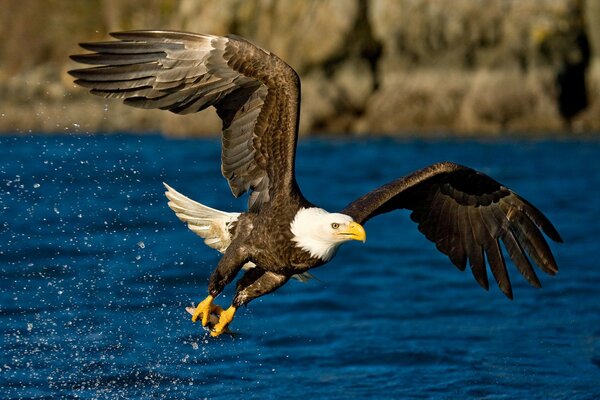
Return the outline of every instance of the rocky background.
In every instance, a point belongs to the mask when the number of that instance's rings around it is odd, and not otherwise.
[[[0,131],[8,133],[114,131],[158,132],[181,136],[219,134],[220,122],[212,110],[184,117],[161,111],[139,110],[89,95],[84,89],[74,86],[67,70],[78,67],[67,56],[79,52],[77,42],[107,40],[107,32],[130,29],[160,28],[219,34],[236,33],[279,55],[298,71],[302,79],[301,133],[417,135],[501,135],[511,132],[530,135],[600,131],[600,0],[312,0],[126,0],[1,0],[0,31]]]

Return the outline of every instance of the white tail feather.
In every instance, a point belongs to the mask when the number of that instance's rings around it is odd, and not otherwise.
[[[223,254],[231,242],[231,235],[229,231],[230,224],[237,220],[240,213],[231,213],[218,210],[208,207],[193,200],[183,195],[164,183],[167,190],[165,194],[169,201],[168,206],[175,212],[177,217],[182,221],[187,223],[189,229],[204,239],[206,245],[217,250]]]

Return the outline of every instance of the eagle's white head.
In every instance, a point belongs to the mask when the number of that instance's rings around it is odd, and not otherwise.
[[[291,231],[294,236],[292,240],[296,242],[296,246],[308,252],[314,257],[318,257],[324,261],[328,261],[334,256],[337,249],[342,243],[351,240],[359,240],[365,243],[366,235],[364,228],[359,224],[353,221],[352,217],[338,213],[330,213],[320,208],[312,207],[314,208],[303,208],[299,210],[291,224]]]

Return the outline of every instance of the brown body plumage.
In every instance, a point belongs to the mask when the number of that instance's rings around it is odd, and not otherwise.
[[[217,335],[224,331],[238,307],[281,286],[293,276],[305,276],[308,270],[329,261],[340,244],[348,240],[365,240],[365,234],[361,225],[376,215],[402,208],[412,210],[411,218],[417,223],[420,231],[462,271],[468,263],[477,282],[485,288],[489,287],[486,269],[486,260],[497,283],[506,296],[512,299],[512,291],[499,243],[503,242],[508,254],[524,277],[534,286],[541,286],[530,260],[547,273],[554,274],[558,268],[540,229],[553,240],[561,241],[559,234],[545,216],[525,200],[491,178],[472,169],[448,162],[438,163],[386,184],[351,203],[339,214],[326,212],[309,203],[302,195],[297,185],[294,170],[300,99],[300,81],[294,70],[276,56],[238,37],[223,37],[168,31],[132,31],[113,34],[117,41],[81,44],[93,53],[71,57],[76,61],[100,66],[71,71],[78,84],[91,89],[92,94],[123,99],[126,104],[144,108],[159,108],[182,114],[196,112],[213,105],[223,122],[222,171],[235,197],[250,191],[247,213],[225,213],[196,203],[167,186],[169,205],[191,229],[205,239],[206,244],[224,253],[209,282],[209,296],[192,311],[194,321],[200,317],[205,326],[211,313],[220,315],[213,334]],[[243,267],[248,269],[238,283],[232,306],[226,311],[213,304],[213,300]]]

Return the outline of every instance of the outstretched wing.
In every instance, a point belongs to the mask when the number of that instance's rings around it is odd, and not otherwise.
[[[125,104],[142,108],[159,108],[182,114],[193,113],[214,105],[223,123],[222,148],[222,172],[236,198],[250,189],[249,207],[253,211],[272,199],[277,192],[290,192],[296,190],[294,168],[299,106],[299,79],[294,70],[274,55],[240,38],[214,36],[171,31],[130,31],[110,34],[118,40],[112,41],[80,44],[93,53],[71,56],[76,62],[98,66],[70,71],[78,84],[91,89],[91,93],[104,97],[124,99]]]
[[[435,243],[438,250],[447,255],[455,266],[464,271],[468,260],[473,275],[479,284],[487,290],[489,286],[486,270],[486,260],[498,285],[505,295],[512,299],[512,289],[500,244],[500,240],[521,274],[535,287],[541,286],[530,260],[546,273],[553,275],[559,270],[550,249],[541,232],[542,231],[554,241],[562,242],[560,235],[548,219],[531,204],[509,189],[484,174],[467,167],[446,162],[435,164],[389,183],[365,195],[348,205],[342,212],[353,217],[355,221],[362,223],[379,214],[402,208],[412,210],[411,219],[418,224],[418,229],[430,240]]]

